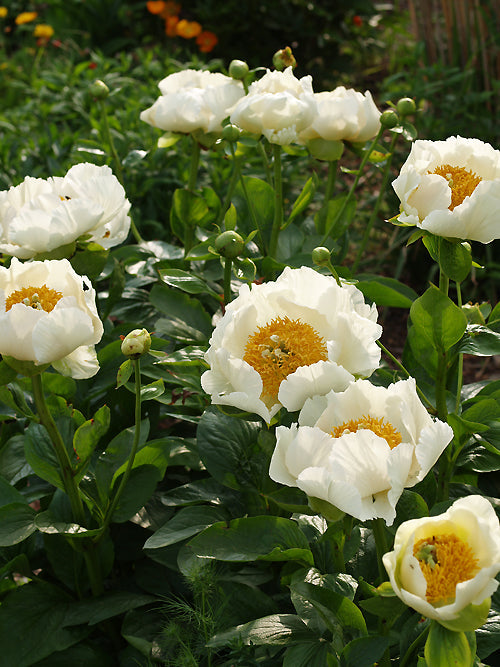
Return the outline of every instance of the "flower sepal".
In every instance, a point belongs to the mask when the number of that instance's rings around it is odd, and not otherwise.
[[[328,502],[319,498],[308,496],[308,503],[310,508],[315,512],[322,515],[326,520],[333,523],[341,520],[345,516],[344,512]]]
[[[49,260],[70,259],[74,255],[76,248],[76,241],[60,246],[48,252],[39,253],[34,256],[32,260],[39,261]]]
[[[344,143],[339,140],[329,140],[319,137],[310,139],[307,143],[307,148],[313,157],[319,160],[332,162],[338,160],[342,156],[344,148]]]
[[[475,661],[476,649],[476,641],[474,632],[458,632],[447,629],[441,625],[436,621],[431,621],[429,634],[424,649],[425,662],[428,667],[447,667],[452,664],[458,667],[473,667]]]
[[[46,370],[51,364],[44,364],[36,365],[33,361],[21,360],[15,359],[14,357],[3,355],[2,358],[8,365],[18,373],[26,377],[32,377],[40,374]]]
[[[451,620],[445,619],[440,619],[438,622],[447,629],[454,632],[467,632],[472,631],[480,627],[486,623],[491,604],[491,599],[489,596],[479,605],[470,604],[462,609],[456,618]]]

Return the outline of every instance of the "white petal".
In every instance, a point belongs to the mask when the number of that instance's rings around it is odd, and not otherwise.
[[[81,346],[68,355],[56,361],[52,362],[52,366],[63,375],[70,376],[76,379],[86,379],[94,376],[99,371],[99,365],[94,346]]]

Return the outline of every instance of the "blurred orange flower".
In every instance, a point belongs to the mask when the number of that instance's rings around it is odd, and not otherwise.
[[[6,17],[8,13],[8,9],[4,6],[0,6],[0,18],[4,18]]]
[[[188,39],[194,38],[198,36],[202,31],[202,26],[198,22],[194,21],[188,21],[185,19],[181,19],[177,24],[176,32],[178,36]]]
[[[38,14],[37,12],[21,12],[15,19],[15,24],[20,25],[31,22],[37,18]]]
[[[177,37],[177,25],[179,21],[179,16],[170,16],[166,18],[165,25],[165,32],[168,37]]]
[[[54,34],[54,30],[51,25],[47,24],[39,24],[35,26],[33,33],[35,37],[39,38],[44,41],[48,41]]]
[[[196,42],[201,52],[206,53],[210,52],[215,47],[218,42],[218,38],[213,32],[209,31],[202,31],[196,38]]]
[[[146,4],[149,12],[153,14],[161,14],[165,10],[167,3],[162,0],[148,0]]]

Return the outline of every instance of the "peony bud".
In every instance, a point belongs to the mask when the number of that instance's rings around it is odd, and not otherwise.
[[[110,91],[107,85],[101,80],[96,80],[90,85],[89,90],[90,94],[97,100],[105,100],[108,96]]]
[[[402,116],[406,116],[414,114],[416,111],[416,106],[415,101],[411,98],[406,97],[400,99],[397,103],[396,108],[398,113]]]
[[[273,56],[272,62],[276,70],[283,71],[288,67],[291,66],[292,68],[296,67],[297,63],[295,58],[293,55],[291,48],[287,46],[283,49],[278,50]]]
[[[122,339],[121,351],[124,356],[129,357],[133,359],[137,359],[141,356],[149,351],[151,347],[151,338],[149,332],[145,329],[135,329]]]
[[[240,234],[232,230],[227,230],[218,236],[215,242],[215,248],[219,254],[229,259],[234,259],[241,253],[244,247],[244,241]]]
[[[331,255],[330,251],[325,247],[315,247],[312,252],[312,259],[314,263],[318,266],[326,266],[329,264]]]
[[[233,124],[228,124],[224,126],[221,135],[223,139],[231,143],[236,142],[239,138],[241,134],[240,128]]]
[[[387,109],[381,114],[380,118],[380,122],[383,127],[390,129],[396,127],[399,123],[399,118],[397,113],[392,109]]]
[[[236,80],[243,80],[249,72],[249,68],[248,64],[244,61],[235,59],[231,61],[228,72],[230,77]]]

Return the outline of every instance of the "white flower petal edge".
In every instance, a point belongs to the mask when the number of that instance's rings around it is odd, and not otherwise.
[[[57,362],[65,363],[70,375],[73,363],[77,377],[89,377],[96,372],[95,359],[90,350],[102,337],[103,325],[98,315],[95,300],[95,291],[87,277],[76,274],[68,260],[49,260],[38,262],[21,263],[17,258],[13,258],[9,268],[0,267],[0,326],[3,334],[0,340],[0,354],[24,361],[31,361],[38,365]],[[39,289],[41,295],[47,289],[58,293],[57,301],[51,310],[38,309],[17,301],[6,311],[6,301],[11,294],[27,288]]]
[[[500,570],[500,524],[491,503],[481,496],[474,495],[459,499],[442,515],[411,520],[400,525],[396,533],[393,551],[384,554],[383,562],[388,574],[394,591],[406,604],[425,616],[444,623],[460,620],[460,613],[469,605],[479,605],[489,598],[498,587],[498,582],[494,579]],[[413,545],[417,540],[439,533],[453,533],[468,543],[478,561],[479,570],[473,578],[456,585],[456,598],[452,603],[441,606],[435,606],[426,601],[426,582],[420,568],[418,560],[413,556]]]
[[[277,428],[277,443],[271,460],[270,477],[280,483],[301,488],[307,495],[321,499],[362,521],[382,517],[388,525],[392,524],[396,515],[396,505],[404,489],[412,486],[424,478],[452,438],[453,432],[449,425],[431,418],[417,397],[415,381],[411,379],[392,384],[388,388],[374,386],[367,379],[350,383],[344,391],[331,391],[323,396],[313,396],[306,400],[299,416],[299,424]],[[360,429],[350,431],[346,422],[359,422],[367,417],[388,424],[400,437],[399,444],[387,440],[364,424]],[[339,427],[343,428],[342,434],[335,436],[333,432]]]
[[[361,292],[351,284],[339,287],[332,277],[323,275],[308,267],[293,269],[287,267],[276,281],[251,286],[243,285],[237,298],[229,304],[223,317],[219,319],[213,332],[205,358],[211,368],[202,375],[202,388],[212,396],[212,403],[230,405],[256,413],[269,423],[275,413],[283,406],[290,410],[299,410],[310,396],[320,392],[324,394],[332,389],[343,390],[354,377],[370,375],[378,366],[380,359],[380,350],[376,343],[382,332],[381,326],[376,323],[377,311],[375,307],[367,305]],[[275,399],[271,402],[262,400],[263,385],[260,374],[243,359],[248,338],[257,330],[279,317],[287,317],[310,325],[326,343],[327,359],[299,367],[282,381]]]
[[[489,243],[500,236],[500,227],[498,223],[498,212],[500,208],[500,151],[496,150],[490,145],[479,140],[457,136],[441,141],[418,140],[414,142],[410,154],[392,185],[401,202],[401,212],[398,218],[404,224],[413,225],[438,235]],[[446,178],[433,172],[436,168],[445,165],[466,169],[482,179],[469,196],[451,210],[451,189]]]

